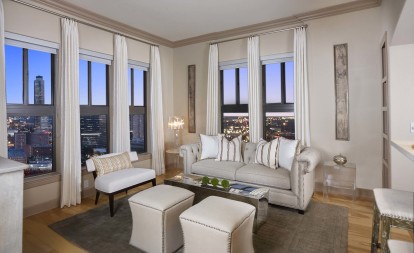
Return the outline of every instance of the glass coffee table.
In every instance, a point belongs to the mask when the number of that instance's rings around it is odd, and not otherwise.
[[[181,173],[173,177],[164,180],[164,184],[175,186],[187,189],[195,193],[194,204],[196,204],[204,199],[209,196],[216,196],[230,199],[247,203],[255,206],[256,210],[254,222],[253,231],[256,233],[260,226],[266,221],[267,217],[268,203],[269,193],[270,192],[266,191],[258,196],[250,194],[249,192],[234,192],[224,189],[220,187],[205,186],[201,185],[201,180],[202,176],[188,175]]]

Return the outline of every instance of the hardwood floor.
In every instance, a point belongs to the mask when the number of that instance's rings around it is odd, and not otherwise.
[[[86,252],[72,243],[67,241],[48,227],[48,225],[77,214],[82,213],[102,205],[108,205],[108,200],[106,196],[101,196],[100,200],[97,206],[94,205],[94,197],[90,197],[82,199],[82,204],[71,208],[58,208],[25,218],[23,222],[23,252],[28,253],[43,253],[54,252],[71,253]],[[349,223],[348,238],[348,252],[370,252],[371,231],[372,221],[372,202],[367,200],[357,200],[354,202],[349,198],[342,196],[329,196],[329,199],[324,200],[321,193],[314,193],[313,201],[323,202],[346,207],[349,209],[348,219]],[[392,229],[391,238],[409,241],[414,241],[413,235],[404,230]],[[172,177],[181,171],[178,169],[168,169],[165,175],[157,177],[157,184],[163,182],[164,178]],[[150,184],[136,188],[128,192],[128,195],[132,195],[137,192],[151,186]],[[121,198],[125,196],[124,194],[118,194],[117,198]]]

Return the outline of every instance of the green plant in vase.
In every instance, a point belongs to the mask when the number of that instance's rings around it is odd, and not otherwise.
[[[213,187],[215,187],[219,184],[219,180],[217,178],[213,178],[212,180],[211,178],[211,183]]]
[[[206,176],[204,176],[201,181],[201,184],[205,186],[209,184],[210,183],[210,179]]]
[[[228,189],[230,186],[230,182],[227,180],[225,179],[221,181],[221,185],[224,189]]]

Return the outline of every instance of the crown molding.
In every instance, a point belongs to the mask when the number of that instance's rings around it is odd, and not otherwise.
[[[31,1],[60,12],[64,15],[68,15],[81,20],[90,22],[98,26],[112,30],[115,33],[122,33],[135,38],[147,41],[150,43],[157,43],[168,47],[175,48],[197,43],[218,40],[224,38],[256,33],[262,31],[301,24],[305,21],[327,17],[346,13],[381,6],[381,0],[358,0],[351,2],[304,13],[293,16],[241,27],[218,32],[210,33],[181,40],[173,41],[154,35],[150,33],[119,22],[74,5],[67,1],[59,0],[31,0]]]
[[[274,20],[256,24],[237,28],[224,31],[206,34],[177,41],[174,42],[174,47],[179,47],[197,43],[216,40],[228,37],[232,37],[249,34],[253,34],[262,31],[301,24],[305,21],[337,15],[350,12],[371,8],[381,6],[381,0],[358,0],[356,1],[320,9],[313,11],[303,13],[293,16]]]
[[[45,7],[51,8],[53,10],[58,11],[63,14],[80,20],[90,22],[98,26],[111,30],[115,33],[122,33],[131,37],[134,37],[141,40],[148,41],[148,43],[155,43],[166,46],[170,47],[174,47],[174,43],[171,41],[125,24],[114,20],[79,7],[72,4],[67,1],[57,0],[31,0],[31,4],[32,2],[40,4]]]

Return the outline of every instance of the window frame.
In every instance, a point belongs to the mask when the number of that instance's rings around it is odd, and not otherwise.
[[[261,62],[262,66],[262,93],[263,115],[263,139],[266,139],[266,113],[270,113],[275,112],[279,113],[292,112],[294,113],[294,103],[286,103],[286,77],[285,66],[286,62],[293,62],[294,65],[295,63],[293,58],[293,54],[284,54],[280,56],[276,55],[277,56],[271,56],[267,58]],[[280,63],[281,72],[280,70],[281,78],[281,103],[267,103],[266,98],[266,65],[275,63]],[[294,116],[296,121],[295,114]]]
[[[224,113],[239,113],[248,114],[248,109],[249,103],[243,104],[240,103],[240,68],[247,68],[247,62],[245,58],[240,60],[236,60],[232,61],[222,62],[219,64],[220,76],[220,124],[221,132],[224,132]],[[230,104],[224,105],[224,70],[228,70],[233,68],[235,71],[235,86],[236,104]]]
[[[129,118],[133,115],[143,115],[145,123],[144,126],[144,152],[139,152],[136,150],[132,150],[132,146],[130,151],[135,151],[139,154],[148,153],[148,101],[147,92],[149,77],[149,64],[132,60],[128,60],[128,70],[130,74],[130,81],[129,79],[131,89],[130,92],[131,103],[129,106]],[[142,70],[144,72],[143,75],[143,106],[138,106],[134,105],[134,69]]]
[[[109,153],[110,145],[110,122],[111,120],[109,110],[110,73],[111,69],[112,62],[110,56],[90,51],[84,50],[80,50],[79,61],[83,60],[87,62],[88,70],[87,69],[88,91],[88,105],[83,105],[79,103],[80,113],[80,117],[85,116],[93,116],[106,115],[107,122],[106,123],[106,129],[107,137],[106,135],[107,149],[107,153]],[[106,105],[92,105],[92,62],[98,63],[105,64],[106,76]],[[82,151],[82,141],[80,141],[80,147]],[[78,137],[81,138],[81,136]]]
[[[42,176],[57,172],[56,153],[57,142],[56,137],[56,118],[55,97],[56,85],[58,78],[57,74],[58,56],[58,44],[8,32],[5,32],[5,46],[11,46],[20,48],[22,51],[22,82],[22,103],[7,103],[7,90],[6,93],[6,118],[14,116],[25,116],[34,117],[51,116],[53,121],[52,144],[52,171],[42,174],[33,176]],[[50,104],[29,104],[29,50],[34,50],[50,54],[51,72],[50,76],[51,80],[50,95],[51,97]],[[32,176],[24,176],[24,179],[32,178]],[[5,64],[7,63],[5,59]],[[7,84],[5,88],[7,89]]]

